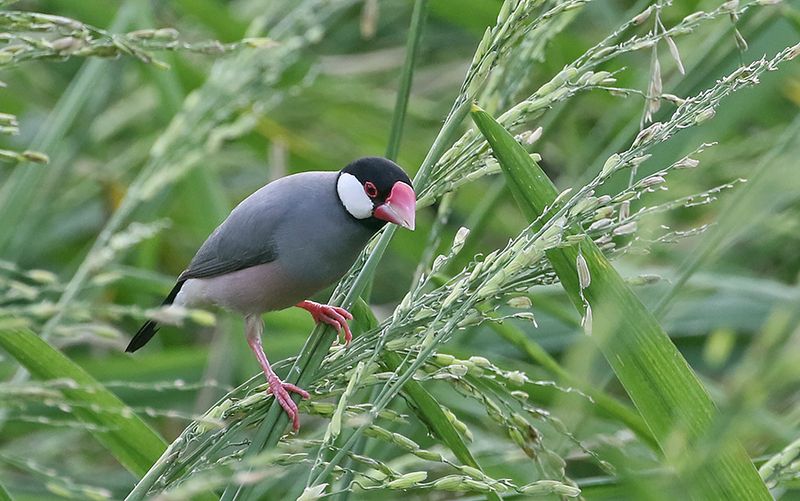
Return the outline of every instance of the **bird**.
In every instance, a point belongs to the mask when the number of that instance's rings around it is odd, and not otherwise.
[[[309,398],[308,392],[290,383],[283,382],[272,369],[262,345],[263,313],[296,306],[307,310],[316,322],[331,325],[347,347],[353,336],[347,322],[354,317],[344,308],[314,302],[308,299],[340,278],[348,271],[372,236],[386,224],[391,223],[413,231],[415,226],[416,196],[411,180],[401,167],[391,160],[380,157],[364,157],[351,162],[339,171],[311,171],[289,175],[270,182],[240,202],[203,243],[162,304],[186,307],[217,307],[243,315],[247,340],[267,380],[269,390],[290,418],[294,432],[299,431],[299,411],[289,393],[296,393],[305,399]],[[148,320],[131,339],[125,352],[134,352],[146,344],[159,329],[156,320]]]

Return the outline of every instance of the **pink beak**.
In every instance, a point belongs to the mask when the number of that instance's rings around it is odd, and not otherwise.
[[[397,181],[393,186],[390,194],[384,203],[375,208],[373,212],[373,217],[385,221],[396,224],[405,228],[413,231],[415,227],[416,195],[413,189],[407,184],[401,181]]]

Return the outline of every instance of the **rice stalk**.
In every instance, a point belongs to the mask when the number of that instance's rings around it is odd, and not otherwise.
[[[619,203],[621,207],[625,200],[625,199],[630,200],[631,197],[637,197],[640,192],[644,192],[651,191],[656,188],[662,182],[660,178],[661,176],[651,176],[634,185],[631,194],[623,194],[612,202],[617,203]],[[387,402],[391,400],[393,394],[398,386],[402,385],[402,378],[398,380],[393,380],[393,388],[390,388],[388,392],[385,390],[379,394],[376,402],[378,405],[378,409]],[[452,286],[445,288],[444,293],[439,297],[442,302],[446,302],[448,298],[457,298],[465,291],[462,289],[458,289]],[[653,141],[653,138],[646,135],[642,135],[637,142],[637,146],[644,146],[649,147],[661,140],[666,140],[669,134],[666,136],[657,136],[658,141]],[[327,471],[333,471],[337,468],[336,463],[342,458],[347,455],[347,452],[340,452],[333,458],[332,462],[326,468]],[[611,234],[621,226],[615,226],[609,223],[602,226],[602,227],[596,225],[594,231],[599,231],[605,229]],[[337,362],[336,351],[331,361],[334,365],[325,364],[325,368],[330,367],[331,371],[333,372],[341,370],[342,366]],[[414,325],[421,326],[423,322],[429,320],[430,316],[422,310],[416,310],[423,314]],[[706,104],[713,103],[716,97],[712,95],[702,96],[698,99]],[[614,159],[604,174],[607,175],[618,167],[618,163],[617,159]],[[540,280],[544,280],[551,281],[553,277],[547,278],[546,269],[537,269],[537,273],[542,273]],[[638,160],[640,163],[641,154],[639,155],[630,156],[630,163],[635,164]],[[351,359],[348,355],[347,363],[353,363],[359,359],[359,357],[355,356]],[[608,200],[597,202],[601,205],[611,203],[612,201],[610,196]],[[407,376],[407,374],[412,373],[415,368],[413,363],[409,371],[404,373],[403,376]],[[518,286],[525,283],[531,284],[536,282],[532,281],[528,282],[522,282],[514,283],[514,285]],[[413,302],[414,298],[413,292],[409,297],[409,303]],[[587,192],[578,193],[578,199],[582,198]],[[541,234],[542,236],[555,237],[557,233],[550,235]],[[494,290],[492,285],[485,292],[487,293]],[[558,245],[560,244],[554,241],[552,243],[544,245]],[[421,359],[423,358],[428,354],[423,350]],[[700,116],[703,116],[696,110],[690,110]],[[390,338],[387,342],[387,346],[393,342]],[[359,338],[356,343],[360,342],[365,338]],[[401,303],[400,311],[402,311],[404,306]],[[594,220],[591,224],[595,224],[599,220]],[[320,478],[324,477],[325,472],[318,477]],[[398,318],[397,312],[393,318],[394,319]],[[407,332],[408,330],[408,326],[402,331]],[[348,450],[346,444],[343,450],[344,451]],[[465,313],[470,310],[468,308],[463,311]],[[434,337],[433,342],[440,341],[435,338]],[[352,438],[356,434],[352,435],[350,440],[356,441]],[[759,71],[763,70],[763,67],[759,67]],[[459,314],[463,317],[467,316],[462,313],[461,314]],[[253,422],[257,421],[257,418],[253,418]],[[618,231],[617,234],[625,234]],[[491,269],[491,266],[487,266],[487,269]],[[469,320],[469,322],[475,322],[475,320]],[[354,342],[354,350],[357,346]],[[419,357],[415,360],[419,361],[421,357]],[[534,256],[530,258],[535,261]],[[577,201],[572,203],[577,205]],[[594,217],[593,212],[590,217]],[[671,123],[670,127],[675,125]],[[553,228],[557,230],[557,226]],[[508,290],[512,290],[510,286]],[[426,299],[430,300],[430,296]],[[402,314],[398,317],[402,318]],[[512,255],[512,252],[507,255]],[[667,130],[670,130],[668,126]],[[588,227],[592,225],[587,225]],[[518,246],[515,250],[519,248]]]
[[[217,41],[191,42],[180,39],[178,31],[173,28],[143,29],[123,34],[118,34],[66,17],[28,11],[0,10],[0,26],[6,31],[0,41],[5,44],[0,49],[0,69],[39,59],[63,61],[71,57],[99,57],[114,58],[125,55],[134,57],[147,64],[153,64],[165,70],[170,67],[151,53],[159,51],[173,51],[192,52],[210,55],[221,55],[244,48],[259,48],[272,46],[273,42],[265,38],[246,38],[239,42],[224,44]]]
[[[671,243],[709,230],[708,205],[747,176],[746,163],[768,149],[773,139],[761,132],[722,153],[697,156],[707,145],[704,130],[689,141],[701,146],[682,146],[674,134],[618,125],[643,104],[661,107],[651,117],[669,129],[671,111],[702,94],[695,89],[714,68],[697,68],[696,56],[714,40],[726,18],[738,17],[739,4],[700,18],[692,30],[718,19],[702,33],[709,40],[696,45],[674,26],[689,26],[665,2],[659,11],[640,8],[620,18],[634,21],[598,50],[625,47],[613,57],[651,58],[656,45],[663,89],[646,80],[646,63],[625,69],[617,58],[597,62],[587,73],[564,73],[565,83],[547,86],[551,76],[561,73],[560,50],[593,44],[570,25],[596,15],[600,4],[558,1],[506,2],[499,19],[503,22],[489,29],[482,56],[474,58],[454,109],[475,98],[498,114],[544,96],[546,106],[523,111],[508,127],[529,152],[540,148],[547,166],[559,171],[572,130],[590,133],[600,143],[611,134],[631,140],[639,133],[635,149],[621,144],[600,155],[586,145],[587,159],[612,157],[605,163],[609,177],[574,184],[559,194],[541,233],[532,227],[520,231],[499,180],[487,191],[481,178],[501,171],[476,131],[467,131],[469,147],[426,165],[428,192],[419,205],[439,203],[421,259],[401,306],[379,323],[355,294],[351,297],[359,331],[350,351],[329,347],[321,336],[312,355],[297,363],[314,398],[301,404],[303,436],[280,436],[286,428],[273,420],[266,442],[275,447],[245,457],[261,424],[274,419],[269,415],[272,399],[264,394],[263,377],[223,391],[228,393],[201,416],[185,410],[183,401],[191,395],[174,379],[201,369],[203,351],[174,344],[165,336],[165,351],[109,367],[94,363],[96,350],[121,346],[123,335],[119,323],[147,316],[162,319],[164,311],[121,304],[168,285],[169,278],[118,264],[133,246],[138,246],[136,267],[153,268],[154,249],[176,250],[159,228],[166,190],[177,195],[176,204],[186,204],[189,222],[179,213],[172,228],[200,233],[228,209],[222,189],[244,190],[236,162],[255,162],[261,156],[254,137],[243,137],[233,145],[227,142],[250,132],[291,137],[300,129],[292,121],[306,103],[330,110],[319,117],[323,127],[310,124],[312,139],[272,150],[291,151],[294,161],[323,158],[314,148],[330,145],[325,128],[336,120],[361,147],[376,148],[376,106],[382,114],[392,100],[371,76],[344,77],[344,85],[327,89],[341,79],[301,63],[293,67],[306,76],[289,89],[278,84],[273,99],[246,104],[212,130],[201,148],[209,162],[236,175],[172,187],[182,174],[167,179],[112,231],[77,295],[62,308],[56,306],[68,285],[57,276],[27,268],[38,256],[0,267],[0,315],[13,316],[13,323],[36,330],[60,311],[61,316],[49,339],[57,346],[83,345],[69,352],[123,396],[133,411],[180,425],[183,420],[194,420],[146,476],[153,483],[139,486],[160,499],[184,499],[222,487],[302,499],[330,496],[524,497],[557,493],[592,498],[601,489],[651,494],[653,486],[676,478],[657,459],[651,436],[640,418],[601,391],[603,379],[572,385],[581,378],[572,366],[563,367],[547,351],[572,347],[581,318],[563,308],[558,277],[545,257],[577,243],[566,230],[577,226],[612,259],[647,252],[654,244]],[[156,73],[155,67],[142,67],[158,90],[146,85],[130,96],[128,107],[119,104],[105,110],[87,138],[71,133],[70,141],[104,143],[102,151],[79,154],[73,174],[100,173],[105,155],[123,151],[122,133],[138,137],[105,171],[116,185],[145,153],[153,137],[141,122],[149,112],[168,119],[184,106],[181,85],[199,85],[201,76],[176,65],[176,73]],[[763,371],[764,381],[744,384],[748,371],[733,371],[733,379],[707,385],[726,416],[716,421],[699,454],[679,464],[686,469],[703,462],[733,432],[748,444],[767,444],[776,451],[795,433],[776,393],[788,391],[790,349]],[[715,273],[691,281],[695,312],[678,322],[693,322],[691,329],[737,328],[737,334],[709,333],[707,351],[715,364],[733,365],[730,346],[716,340],[730,340],[737,349],[763,321],[765,306],[794,295],[790,287],[766,279],[758,285]],[[10,425],[43,433],[16,438],[2,452],[12,458],[39,437],[38,464],[53,464],[59,476],[83,485],[81,471],[56,465],[61,458],[46,452],[72,443],[82,423],[65,409],[61,381],[0,385],[0,399]],[[292,25],[298,18],[312,17],[289,1],[273,2],[266,11],[246,0],[237,4],[238,15],[259,17],[248,35],[266,34],[266,28]],[[596,332],[603,316],[590,298],[598,279],[586,251],[572,260],[584,326]],[[242,27],[225,7],[192,13],[224,39],[239,40]],[[96,199],[101,191],[69,183],[56,200],[58,211],[76,210],[82,197]],[[481,335],[490,329],[499,331],[553,373],[505,356],[507,345]],[[735,24],[753,43],[759,33],[774,32],[764,21],[778,17],[753,9],[757,16],[743,16]],[[429,100],[431,67],[418,68],[425,106],[410,107],[408,119],[418,124],[434,119],[423,109],[436,101]],[[602,94],[633,97],[620,106],[588,107],[586,122],[572,127],[578,113],[570,112],[588,102],[607,102]],[[627,284],[650,284],[671,277],[669,270],[635,270]],[[393,41],[377,11],[366,9],[366,24],[381,28],[374,33],[378,44]],[[584,404],[579,423],[556,403],[563,392]],[[215,208],[185,200],[186,193],[198,187],[201,199],[209,186],[217,191]],[[37,485],[47,481],[30,470],[10,476],[6,485],[12,493],[30,476]],[[416,127],[406,127],[407,156],[423,155]],[[298,316],[282,312],[273,316],[280,331],[298,333],[291,325]],[[672,91],[678,64],[686,62],[687,80],[680,85],[693,91]],[[72,161],[69,140],[64,153],[52,155],[55,172]],[[182,312],[170,321],[211,321],[205,312]],[[701,175],[714,188],[686,189],[684,178]],[[449,124],[448,147],[464,134],[458,119]],[[790,231],[790,215],[771,222],[767,231]],[[717,308],[717,301],[743,301],[736,287],[752,290],[753,299]],[[337,50],[344,33],[338,29],[322,51]],[[21,231],[13,237],[23,247],[39,229]],[[30,247],[33,255],[48,252],[50,236]],[[410,256],[408,234],[397,242],[397,255]],[[302,86],[293,106],[273,107]],[[145,381],[155,371],[160,382],[127,384],[125,378]],[[364,291],[371,288],[371,270],[358,279]],[[82,425],[96,434],[112,430],[106,425]],[[734,47],[737,35],[724,25],[727,44]],[[646,286],[636,291],[646,297],[663,285]],[[154,24],[140,8],[137,25]],[[343,96],[343,89],[353,83],[359,96]],[[109,479],[115,498],[126,487]],[[274,350],[280,351],[292,342],[275,338]],[[666,160],[661,146],[682,152]],[[276,368],[283,373],[296,359],[283,360]],[[438,28],[447,12],[435,5]],[[703,107],[688,112],[711,121]],[[96,406],[97,414],[116,414],[113,408]],[[301,35],[312,39],[320,35],[313,27]],[[558,45],[552,54],[544,51],[550,39]],[[337,144],[331,153],[336,156],[350,146]],[[226,350],[212,349],[212,357],[227,357]],[[783,481],[774,493],[780,494],[793,480]],[[227,370],[211,374],[225,383]],[[358,9],[347,9],[349,27]],[[577,169],[565,169],[568,184]],[[275,110],[275,117],[261,115],[262,109]],[[276,154],[274,160],[284,166],[288,159]],[[656,253],[676,252],[656,245]],[[344,300],[347,283],[336,292]],[[695,222],[681,225],[685,213]]]
[[[675,426],[692,437],[702,436],[710,423],[714,405],[690,369],[653,318],[627,289],[592,240],[573,239],[574,245],[547,254],[575,306],[583,315],[582,325],[587,335],[596,336],[606,357],[653,432],[665,454],[684,454],[667,447],[667,440],[674,440]],[[513,182],[514,193],[521,207],[534,223],[543,216],[557,219],[560,211],[550,214],[558,204],[556,189],[538,166],[508,133],[484,112],[476,107],[473,112],[476,123],[491,144],[497,157]],[[752,468],[742,449],[726,446],[724,452],[700,465],[700,472],[692,471],[692,488],[696,496],[710,499],[722,492],[749,492],[749,496],[768,497],[762,490],[763,485],[753,481],[748,475]],[[661,123],[643,130],[634,142],[634,147],[650,139],[662,129]],[[619,166],[622,157],[617,155],[608,160],[599,177],[604,178]],[[639,181],[646,188],[664,182],[663,176],[654,175]],[[694,123],[703,121],[711,108],[701,108],[694,112]],[[606,316],[614,316],[613,320],[599,316],[596,322],[593,309]],[[670,122],[682,123],[679,109]],[[593,270],[590,274],[584,254],[589,255]],[[611,307],[627,310],[620,318]],[[777,65],[790,51],[786,54],[779,54],[774,60]],[[595,228],[605,218],[594,222],[588,230]],[[670,411],[675,413],[675,423],[671,422]],[[712,90],[704,97],[711,101]],[[603,281],[602,287],[597,285],[598,278]],[[687,437],[685,444],[694,439]]]

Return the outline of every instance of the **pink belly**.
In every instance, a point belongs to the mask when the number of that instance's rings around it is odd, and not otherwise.
[[[254,314],[287,308],[309,297],[323,287],[323,285],[301,283],[288,277],[275,261],[215,277],[199,279],[188,279],[177,296],[175,303],[184,306],[196,306],[213,305],[244,314]]]

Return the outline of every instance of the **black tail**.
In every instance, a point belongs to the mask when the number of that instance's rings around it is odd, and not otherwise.
[[[137,332],[131,340],[125,351],[130,353],[134,352],[143,346],[155,335],[158,330],[158,323],[152,320],[148,320]],[[172,304],[179,292],[185,281],[186,280],[179,280],[162,303],[162,306]]]

